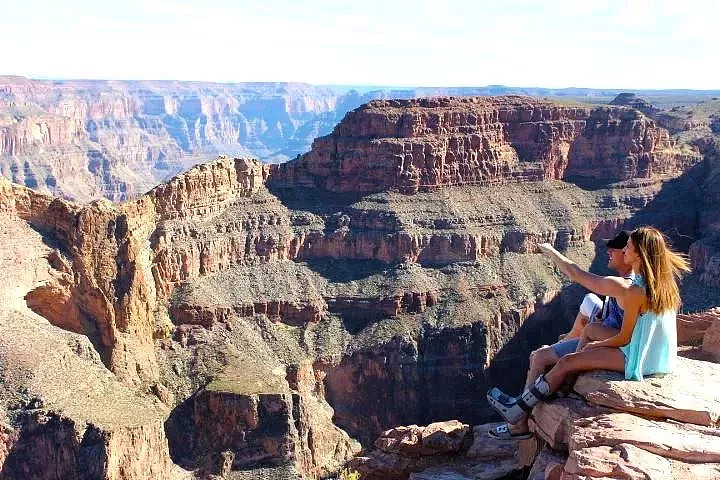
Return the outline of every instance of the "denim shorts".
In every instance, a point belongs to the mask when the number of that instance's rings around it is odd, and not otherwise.
[[[555,354],[560,358],[565,356],[571,353],[575,353],[579,344],[580,340],[579,338],[572,338],[574,339],[563,340],[551,345],[551,347]]]

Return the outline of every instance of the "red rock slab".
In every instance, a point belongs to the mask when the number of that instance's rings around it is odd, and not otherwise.
[[[691,480],[717,480],[720,476],[720,464],[716,463],[710,463],[692,464],[675,461],[671,461],[672,477],[674,479]]]
[[[601,478],[635,480],[658,479],[671,479],[671,461],[630,444],[621,443],[612,447],[602,446],[580,449],[571,452],[565,466],[562,479]]]
[[[720,312],[717,308],[708,311],[689,314],[678,314],[676,320],[678,340],[679,345],[693,344],[702,341],[705,334],[708,329],[715,320],[720,319]]]
[[[519,468],[531,467],[534,463],[540,452],[545,445],[545,441],[540,438],[536,437],[518,441],[518,450],[516,456],[516,462]]]
[[[606,413],[611,413],[609,409],[590,404],[581,399],[562,398],[549,402],[542,402],[534,408],[530,422],[530,430],[546,441],[551,448],[558,450],[567,450],[570,428],[573,421],[579,418],[594,416]]]
[[[490,436],[487,432],[502,424],[498,422],[478,425],[473,428],[473,442],[465,456],[470,459],[474,459],[481,460],[485,459],[514,458],[518,449],[518,442],[510,442],[500,441]]]
[[[569,443],[569,452],[585,448],[605,446],[612,447],[624,443],[628,443],[665,458],[697,463],[720,462],[720,429],[668,421],[651,420],[626,413],[614,413],[593,417],[577,419],[572,424]]]
[[[625,381],[621,373],[602,371],[594,371],[580,376],[573,389],[590,402],[620,410],[640,414],[646,416],[674,419],[686,423],[710,426],[716,426],[720,417],[720,389],[708,387],[720,384],[720,365],[712,363],[679,357],[675,373],[661,378],[650,377],[642,381]]]
[[[403,455],[433,455],[460,452],[466,437],[469,433],[469,426],[456,420],[433,423],[424,428],[416,425],[397,427],[386,431],[374,442],[377,448],[387,453],[397,453]]]
[[[702,346],[703,350],[712,355],[716,361],[720,361],[720,319],[715,319],[704,334]]]
[[[620,444],[613,447],[602,446],[581,449],[572,452],[564,468],[562,479],[589,478],[655,479],[702,480],[715,480],[720,478],[720,464],[714,463],[707,463],[693,464],[664,458],[639,448],[631,444]]]

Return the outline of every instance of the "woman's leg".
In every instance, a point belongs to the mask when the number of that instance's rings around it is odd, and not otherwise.
[[[594,322],[587,325],[583,330],[580,338],[581,338],[579,349],[589,342],[592,341],[601,341],[614,336],[621,330],[606,326],[600,322]]]
[[[605,348],[597,348],[576,353],[565,356],[559,359],[555,366],[545,375],[545,379],[553,392],[560,386],[567,375],[572,372],[579,372],[593,370],[609,370],[613,371],[624,372],[625,368],[625,357],[619,348]]]

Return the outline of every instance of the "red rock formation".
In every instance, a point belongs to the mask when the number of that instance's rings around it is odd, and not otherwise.
[[[579,395],[542,402],[532,411],[530,426],[537,438],[518,442],[501,442],[490,437],[487,432],[500,424],[487,424],[474,427],[474,439],[469,449],[461,448],[448,455],[446,449],[423,449],[426,431],[433,427],[399,427],[383,433],[376,442],[376,449],[351,460],[348,465],[369,479],[428,480],[439,478],[469,478],[486,479],[499,478],[524,465],[532,465],[528,478],[532,480],[548,479],[587,480],[617,478],[639,479],[648,478],[710,480],[720,476],[720,443],[717,438],[717,415],[720,411],[720,405],[699,379],[704,378],[711,382],[720,374],[719,365],[682,359],[676,374],[641,382],[624,380],[621,374],[605,372],[590,372],[580,376],[574,388]],[[613,398],[612,408],[607,408],[609,398]],[[664,421],[660,418],[671,418],[675,421]]]
[[[0,177],[0,209],[13,213],[54,238],[58,242],[60,253],[54,253],[54,267],[57,271],[52,281],[28,294],[28,302],[53,323],[69,330],[86,335],[97,344],[106,363],[114,372],[130,381],[152,380],[157,379],[158,372],[152,344],[152,325],[150,295],[142,260],[138,258],[140,248],[128,225],[126,216],[108,202],[98,202],[81,207],[13,185]],[[72,278],[67,271],[72,268]],[[52,302],[56,294],[58,302]]]
[[[186,441],[177,448],[182,450],[186,462],[200,468],[205,473],[220,473],[223,468],[227,471],[262,463],[276,465],[291,464],[307,478],[319,478],[337,470],[347,459],[359,450],[359,445],[332,423],[332,410],[317,389],[320,383],[309,363],[288,367],[287,384],[273,384],[273,378],[259,379],[257,383],[247,378],[217,379],[189,400],[191,412],[190,427],[171,435],[181,435]]]
[[[487,184],[513,179],[522,180],[561,179],[571,175],[616,179],[624,179],[666,173],[679,173],[684,167],[666,132],[637,111],[620,107],[595,108],[563,105],[527,97],[508,97],[437,98],[408,100],[374,101],[348,114],[331,135],[317,139],[311,152],[291,162],[272,167],[272,184],[279,186],[315,186],[332,191],[372,192],[394,188],[409,192],[450,185]]]
[[[206,160],[229,148],[236,152],[255,148],[258,155],[284,160],[295,151],[305,151],[316,129],[328,129],[334,117],[317,118],[338,108],[343,112],[348,108],[340,99],[346,96],[322,87],[290,83],[220,84],[189,82],[77,81],[46,81],[0,75],[0,172],[17,183],[68,198],[83,201],[104,197],[115,200],[126,200],[153,187],[165,178],[200,160]]]

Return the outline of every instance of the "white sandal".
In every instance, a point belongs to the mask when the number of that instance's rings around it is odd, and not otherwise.
[[[509,424],[505,423],[500,425],[495,428],[488,431],[488,435],[498,440],[511,441],[522,440],[531,438],[535,435],[531,432],[513,433],[511,432]]]

